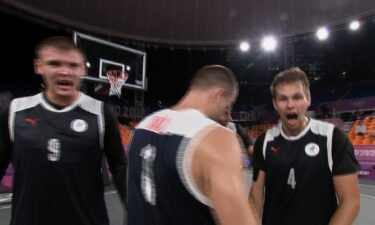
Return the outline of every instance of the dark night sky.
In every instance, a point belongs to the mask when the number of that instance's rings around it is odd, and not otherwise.
[[[172,49],[161,46],[157,48],[152,47],[140,50],[147,51],[147,66],[148,90],[145,96],[146,102],[150,104],[156,104],[160,101],[165,107],[175,103],[185,92],[192,74],[202,66],[210,64],[222,64],[232,69],[238,77],[240,86],[240,94],[237,106],[243,104],[258,104],[270,101],[268,87],[270,82],[274,75],[284,69],[284,53],[281,46],[275,53],[269,54],[256,50],[256,46],[248,53],[240,53],[235,45],[232,49],[202,50]],[[374,84],[375,77],[375,25],[374,21],[369,21],[356,33],[351,33],[345,29],[334,32],[326,43],[319,43],[312,34],[293,38],[294,48],[294,55],[305,55],[301,62],[306,63],[318,73],[320,80],[312,84],[312,89],[318,91],[322,89],[333,89],[354,83]],[[39,89],[40,78],[34,75],[32,67],[33,50],[37,42],[46,37],[53,35],[62,35],[71,36],[71,31],[65,28],[33,22],[29,19],[9,14],[4,12],[0,12],[0,19],[2,23],[2,35],[1,48],[3,53],[1,64],[2,72],[0,80],[0,92],[10,87],[15,88],[29,89],[31,93]],[[306,56],[319,55],[318,59]]]

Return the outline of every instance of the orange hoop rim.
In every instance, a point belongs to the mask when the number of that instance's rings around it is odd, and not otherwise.
[[[122,80],[126,81],[128,77],[128,74],[125,72],[121,70],[113,69],[115,70],[110,70],[106,71],[106,75],[108,79],[110,82],[111,83],[121,80]],[[120,75],[121,76],[116,76],[111,74],[113,73],[119,73]]]

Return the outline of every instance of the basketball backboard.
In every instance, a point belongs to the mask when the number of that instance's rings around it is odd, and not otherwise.
[[[128,79],[123,85],[123,87],[145,90],[146,88],[146,53],[138,50],[91,36],[78,32],[74,32],[73,37],[75,44],[86,53],[87,57],[88,72],[84,79],[100,82],[109,82],[107,78],[106,73],[111,70],[120,70],[124,73],[128,74]]]

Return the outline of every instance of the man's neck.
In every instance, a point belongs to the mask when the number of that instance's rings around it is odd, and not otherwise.
[[[78,91],[74,97],[71,96],[67,97],[63,97],[49,94],[48,92],[43,92],[44,97],[49,104],[58,109],[61,109],[68,106],[72,104],[77,100],[79,96],[79,92]]]
[[[182,110],[190,108],[188,109],[195,109],[204,113],[205,111],[205,105],[207,105],[202,102],[202,96],[196,95],[198,94],[194,92],[190,92],[185,96],[175,105],[170,108],[177,111]]]
[[[302,125],[301,127],[298,131],[294,130],[285,129],[284,125],[282,125],[282,128],[285,134],[289,136],[293,136],[291,137],[297,136],[303,132],[308,125],[310,120],[310,118],[306,116],[305,117],[303,123],[302,121]]]

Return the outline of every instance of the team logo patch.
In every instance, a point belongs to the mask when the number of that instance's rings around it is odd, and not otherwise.
[[[320,150],[319,146],[315,143],[312,142],[312,143],[307,144],[305,147],[305,152],[308,156],[312,157],[317,156]]]
[[[70,125],[71,129],[77,132],[83,132],[87,130],[88,129],[88,125],[87,122],[81,119],[76,119],[72,121]]]

